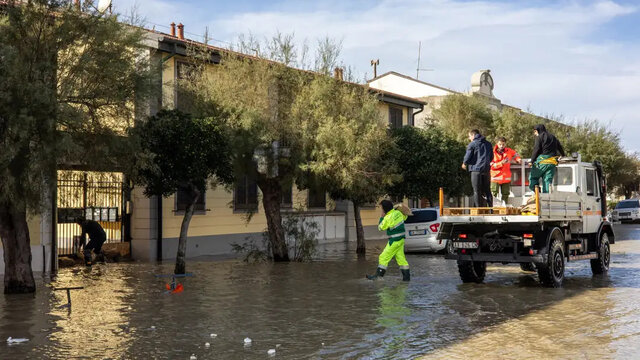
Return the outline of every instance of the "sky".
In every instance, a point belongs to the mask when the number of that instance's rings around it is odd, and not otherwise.
[[[419,41],[422,49],[420,67],[434,70],[420,72],[419,79],[459,91],[469,91],[471,74],[482,69],[490,69],[495,84],[494,95],[504,103],[541,115],[562,116],[567,123],[596,119],[619,133],[626,151],[640,152],[640,0],[565,1],[517,0],[472,1],[466,0],[293,0],[275,1],[239,0],[231,1],[113,0],[115,13],[129,14],[132,8],[146,20],[146,26],[165,32],[172,21],[185,24],[185,36],[199,41],[207,28],[213,45],[227,47],[241,35],[252,34],[259,38],[269,38],[275,33],[294,34],[300,44],[305,41],[312,47],[321,39],[327,37],[342,42],[341,61],[353,69],[358,80],[371,79],[373,72],[370,63],[371,59],[379,59],[378,74],[394,71],[414,77],[416,73]]]

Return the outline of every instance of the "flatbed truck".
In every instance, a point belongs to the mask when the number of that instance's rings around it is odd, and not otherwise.
[[[440,188],[440,206],[441,224],[437,239],[447,242],[445,258],[456,260],[461,280],[466,283],[472,282],[480,283],[484,280],[487,263],[519,263],[524,271],[537,271],[540,282],[547,287],[561,287],[564,279],[566,261],[590,260],[592,274],[602,274],[608,271],[610,263],[610,245],[615,243],[615,236],[613,227],[606,217],[606,183],[601,164],[582,162],[579,155],[560,158],[550,193],[541,193],[537,187],[534,192],[527,188],[529,165],[525,162],[512,165],[512,196],[506,206],[486,208],[447,208],[443,206],[444,190]]]

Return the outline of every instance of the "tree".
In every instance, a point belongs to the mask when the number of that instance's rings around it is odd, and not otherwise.
[[[234,153],[234,168],[237,176],[254,177],[262,195],[262,201],[267,221],[268,238],[274,261],[290,261],[280,211],[283,186],[291,186],[296,178],[303,176],[301,166],[306,160],[303,145],[304,134],[298,119],[292,116],[294,103],[305,103],[301,96],[302,89],[318,74],[303,70],[311,68],[308,62],[306,45],[299,51],[294,44],[293,36],[278,34],[264,44],[252,37],[242,38],[236,48],[242,52],[228,51],[221,53],[220,65],[211,66],[208,49],[196,48],[192,50],[194,58],[203,60],[196,67],[190,76],[179,83],[180,88],[189,94],[193,101],[194,113],[206,115],[211,107],[220,106],[232,114],[228,123],[231,130],[231,147]],[[335,62],[339,53],[338,46],[331,46],[325,41],[319,43],[320,47],[316,55],[315,65],[327,70]]]
[[[397,177],[392,155],[397,150],[388,132],[386,123],[382,118],[378,107],[380,102],[367,88],[333,79],[327,76],[319,76],[303,90],[294,107],[294,115],[302,125],[308,161],[302,168],[312,173],[328,190],[333,199],[350,200],[353,204],[357,239],[357,253],[363,254],[366,250],[363,227],[360,212],[361,207],[368,203],[374,203],[386,193],[386,189]]]
[[[493,138],[495,128],[493,122],[493,115],[492,110],[488,108],[487,103],[477,96],[468,96],[460,94],[447,96],[442,102],[440,107],[432,112],[436,123],[436,124],[442,128],[447,135],[464,143],[467,141],[468,132],[473,129],[478,129],[486,138]]]
[[[467,173],[459,168],[465,153],[465,146],[452,138],[445,135],[442,130],[435,127],[424,129],[412,127],[404,127],[393,131],[393,137],[398,150],[394,159],[398,167],[402,180],[389,187],[388,193],[397,196],[413,198],[428,198],[433,205],[434,200],[438,198],[439,188],[443,187],[449,196],[460,196],[470,192],[470,182]]]
[[[189,200],[185,209],[181,227],[174,274],[185,274],[185,260],[188,229],[198,198],[204,194],[208,183],[213,187],[220,183],[229,184],[233,182],[233,176],[229,146],[223,126],[225,115],[221,113],[216,117],[196,118],[176,110],[164,110],[131,130],[132,139],[138,141],[137,161],[138,173],[133,177],[136,184],[144,186],[144,193],[148,196],[155,195],[167,197],[174,194],[179,189],[185,191]]]
[[[565,151],[569,154],[575,152],[580,153],[583,161],[598,161],[602,163],[603,169],[606,176],[609,188],[612,189],[619,187],[623,184],[625,177],[625,173],[631,164],[627,160],[627,156],[621,146],[619,135],[597,121],[593,120],[580,123],[570,129],[568,137],[563,143]]]
[[[36,291],[31,266],[30,239],[27,224],[27,214],[39,214],[52,194],[58,163],[71,163],[95,166],[106,166],[111,162],[95,155],[110,154],[109,148],[116,143],[134,118],[133,99],[142,99],[149,94],[149,70],[145,61],[140,56],[143,34],[141,30],[118,23],[115,17],[107,17],[89,8],[90,1],[83,11],[72,9],[66,1],[35,0],[27,2],[11,2],[3,8],[7,11],[0,15],[0,172],[0,237],[3,243],[5,264],[4,293],[23,293]]]

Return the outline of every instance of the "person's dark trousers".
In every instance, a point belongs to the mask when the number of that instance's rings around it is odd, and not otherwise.
[[[97,239],[90,239],[90,241],[85,245],[84,249],[85,263],[88,265],[92,264],[91,263],[91,252],[93,249],[93,252],[97,255],[101,254],[101,248],[103,244],[106,240],[105,238],[99,238]]]
[[[473,193],[473,197],[474,207],[491,207],[493,204],[493,197],[491,192],[490,183],[490,176],[489,172],[485,172],[471,171],[471,179],[474,195]]]

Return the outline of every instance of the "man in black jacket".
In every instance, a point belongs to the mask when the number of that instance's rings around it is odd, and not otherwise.
[[[539,124],[534,127],[534,134],[536,137],[531,161],[532,167],[529,177],[529,186],[531,190],[535,190],[535,186],[539,184],[542,178],[542,193],[549,193],[549,187],[552,183],[558,161],[559,156],[565,156],[564,149],[556,137],[547,131],[545,125]]]
[[[462,168],[469,171],[471,175],[471,180],[474,193],[473,199],[474,207],[493,207],[493,198],[490,187],[490,166],[493,156],[493,151],[491,143],[486,140],[485,137],[480,134],[479,130],[475,129],[468,133],[470,143],[467,148],[462,165]]]
[[[101,258],[104,262],[104,257],[101,252],[101,248],[106,239],[106,233],[100,224],[93,220],[88,220],[81,218],[77,218],[76,223],[80,225],[82,229],[81,241],[81,247],[84,246],[84,253],[85,263],[88,267],[92,265],[92,257],[91,250],[95,253],[97,259]],[[89,235],[90,241],[85,245],[84,245],[85,234]]]

